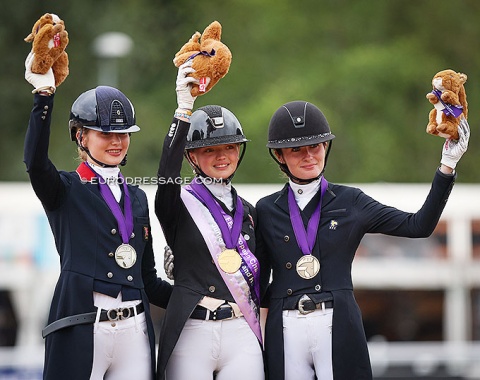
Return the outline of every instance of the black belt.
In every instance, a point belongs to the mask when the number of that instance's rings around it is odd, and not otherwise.
[[[68,317],[62,318],[51,323],[42,330],[42,337],[44,338],[48,335],[58,330],[68,327],[81,324],[87,324],[94,323],[96,320],[97,312],[91,312],[87,313],[79,314]],[[100,322],[107,321],[118,321],[127,319],[135,315],[135,307],[136,309],[136,314],[141,314],[144,310],[143,302],[141,304],[128,308],[115,308],[101,311],[99,320]]]
[[[300,299],[297,305],[293,310],[298,310],[302,314],[307,314],[319,309],[325,308],[325,309],[329,308],[333,308],[334,303],[333,300],[324,301],[322,302],[316,303],[310,299]]]
[[[233,309],[230,305],[226,304],[221,306],[213,311],[211,311],[204,307],[198,306],[195,308],[189,318],[195,319],[204,320],[211,320],[215,321],[220,320],[231,319],[235,317],[235,314]]]

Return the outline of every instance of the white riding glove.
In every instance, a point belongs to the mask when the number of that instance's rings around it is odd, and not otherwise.
[[[30,52],[25,61],[25,79],[35,88],[31,93],[36,93],[42,91],[46,91],[52,93],[54,93],[56,89],[55,84],[55,80],[53,72],[51,68],[44,74],[38,74],[32,73],[31,68],[34,58],[34,53]]]
[[[174,266],[173,262],[174,260],[174,256],[172,251],[168,245],[164,247],[164,269],[168,279],[173,280],[174,280],[173,271]]]
[[[177,100],[178,108],[181,109],[191,111],[193,108],[194,102],[196,98],[191,95],[191,83],[195,83],[199,80],[187,75],[196,71],[191,67],[193,62],[192,60],[188,60],[178,68],[178,73],[176,81],[176,86]]]
[[[467,121],[464,117],[461,117],[459,127],[458,125],[459,139],[457,140],[446,139],[442,152],[441,164],[449,167],[455,169],[456,165],[464,153],[467,151],[470,134],[470,129],[469,125]]]

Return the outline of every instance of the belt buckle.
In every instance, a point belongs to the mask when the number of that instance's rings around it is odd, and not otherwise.
[[[301,314],[305,315],[310,313],[314,311],[315,310],[305,310],[304,307],[304,303],[308,301],[314,302],[307,296],[305,295],[301,297],[298,303],[298,309]]]
[[[115,321],[128,319],[131,315],[131,311],[130,308],[116,308],[112,309],[107,310],[107,318],[111,321]],[[115,316],[110,315],[113,312],[115,312]]]
[[[215,310],[213,312],[213,320],[217,320],[216,316],[217,314],[217,310],[221,310],[224,309],[229,308],[231,312],[231,316],[227,318],[223,318],[222,320],[226,320],[233,319],[234,317],[234,311],[232,307],[230,305],[226,304],[227,305],[222,305]]]

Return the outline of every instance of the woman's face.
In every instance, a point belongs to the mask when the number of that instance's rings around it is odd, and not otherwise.
[[[240,144],[225,144],[213,146],[193,149],[188,152],[191,161],[197,166],[209,177],[219,179],[226,179],[234,173],[238,165],[240,148]]]
[[[292,175],[302,180],[306,180],[318,177],[322,173],[325,163],[325,156],[327,143],[322,143],[305,146],[292,148],[282,148],[279,153],[276,149],[275,154],[279,162],[286,164]]]
[[[90,154],[97,160],[108,165],[119,165],[127,154],[130,142],[130,137],[128,133],[118,133],[102,132],[94,130],[86,129],[82,135],[82,145],[89,150]],[[92,159],[88,156],[88,162]]]

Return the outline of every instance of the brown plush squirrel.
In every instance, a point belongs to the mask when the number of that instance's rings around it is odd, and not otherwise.
[[[190,75],[199,80],[199,84],[192,85],[191,95],[195,97],[206,93],[212,89],[215,84],[228,73],[232,58],[232,55],[228,47],[220,41],[221,37],[222,27],[218,21],[215,21],[206,27],[203,33],[195,32],[188,42],[183,45],[181,49],[177,52],[173,61],[174,64],[177,68],[191,58],[193,60],[192,67],[196,71]]]
[[[439,72],[434,76],[432,81],[433,91],[425,96],[434,107],[429,114],[429,122],[426,129],[427,133],[440,136],[449,139],[459,140],[458,128],[462,113],[466,119],[468,115],[468,106],[464,84],[467,79],[467,75],[448,69]]]
[[[34,25],[31,32],[24,40],[29,43],[32,42],[32,53],[34,53],[34,58],[31,69],[33,73],[44,74],[51,68],[53,72],[55,80],[55,86],[58,87],[65,79],[69,73],[69,63],[68,56],[65,49],[69,42],[68,34],[65,28],[64,21],[59,18],[56,14],[46,13],[37,20]]]

